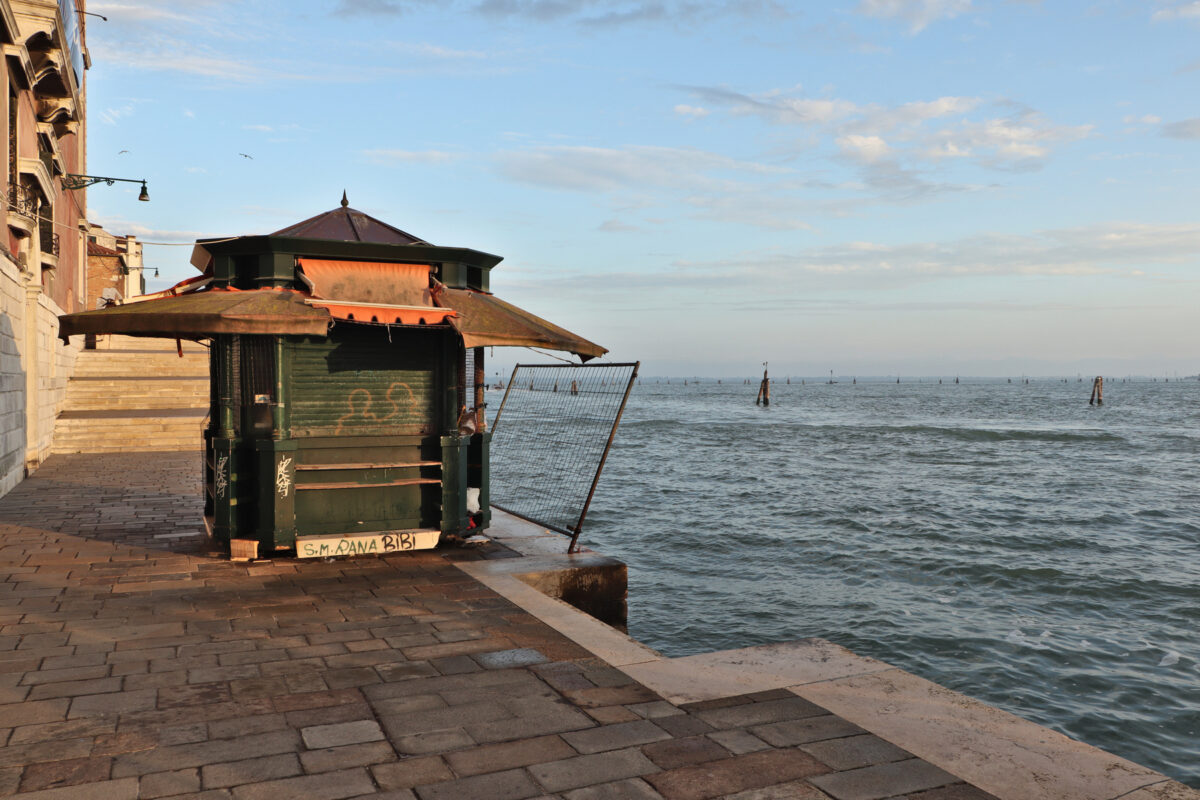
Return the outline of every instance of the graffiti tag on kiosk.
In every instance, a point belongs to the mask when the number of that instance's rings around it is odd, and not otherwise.
[[[284,457],[277,463],[276,482],[276,488],[278,495],[282,498],[288,497],[293,483],[290,468],[292,461],[292,457]]]
[[[410,532],[396,532],[367,537],[344,538],[336,540],[310,541],[301,543],[300,557],[326,557],[375,554],[407,551],[416,549],[416,539]]]
[[[346,400],[348,412],[339,418],[335,435],[341,435],[346,428],[352,428],[367,424],[377,424],[386,422],[400,416],[402,411],[413,411],[416,407],[416,397],[408,384],[401,382],[393,382],[385,393],[385,401],[391,409],[381,416],[375,411],[376,404],[371,391],[362,387],[351,390]]]
[[[228,477],[227,468],[229,457],[223,454],[217,461],[214,479],[215,485],[215,492],[218,497],[224,497],[228,484]]]

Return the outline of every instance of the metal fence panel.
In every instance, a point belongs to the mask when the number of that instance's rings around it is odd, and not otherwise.
[[[638,363],[582,365],[566,364],[544,365],[518,364],[514,369],[494,424],[491,443],[491,471],[490,494],[492,505],[573,538],[569,552],[575,551],[579,534],[627,400],[637,376]]]

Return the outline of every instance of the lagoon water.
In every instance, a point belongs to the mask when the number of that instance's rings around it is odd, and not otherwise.
[[[1200,383],[1195,381],[1107,382],[1104,407],[1088,407],[1090,381],[899,383],[775,384],[770,408],[754,406],[757,383],[642,379],[635,388],[584,530],[584,543],[629,563],[631,635],[672,656],[817,636],[907,670],[1200,787]]]

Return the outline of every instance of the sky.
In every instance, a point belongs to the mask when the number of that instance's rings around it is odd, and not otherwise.
[[[1197,374],[1200,363],[1200,0],[853,0],[846,2],[639,0],[91,0],[88,21],[89,173],[148,180],[151,203],[138,203],[135,183],[89,189],[89,215],[111,231],[165,244],[145,247],[154,289],[194,275],[185,243],[201,237],[267,233],[336,207],[344,189],[352,206],[435,244],[468,247],[505,256],[491,275],[494,293],[609,348],[612,361],[641,360],[643,375],[750,376],[766,360],[778,375],[952,375]],[[545,360],[526,351],[500,349],[492,364]]]

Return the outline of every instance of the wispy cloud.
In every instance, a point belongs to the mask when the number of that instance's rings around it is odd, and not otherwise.
[[[1054,145],[1083,139],[1091,135],[1092,125],[1075,126],[1054,124],[1037,112],[1023,110],[1006,117],[995,117],[979,121],[963,121],[956,127],[938,131],[926,138],[921,154],[930,159],[951,158],[972,158],[982,165],[994,168],[1023,170],[1037,169],[1050,154]]]
[[[689,300],[703,304],[718,296],[722,305],[744,304],[748,310],[774,304],[790,314],[809,303],[883,307],[937,308],[942,301],[918,296],[914,299],[880,300],[877,293],[932,283],[965,285],[948,307],[980,307],[994,300],[972,294],[969,283],[1002,275],[1018,282],[1023,279],[1054,280],[1085,287],[1100,279],[1146,283],[1200,283],[1191,267],[1200,261],[1200,224],[1166,224],[1117,222],[1081,227],[1039,230],[1023,234],[982,233],[957,239],[891,244],[862,240],[795,250],[747,250],[711,260],[676,259],[655,269],[620,272],[611,271],[531,276],[528,281],[516,280],[524,289],[558,298],[563,291],[586,292],[590,302],[628,308],[631,289],[645,294],[656,289],[670,289],[673,308]],[[1022,300],[1015,308],[1026,312],[1036,304]],[[1090,298],[1081,308],[1097,308]]]
[[[264,40],[277,33],[263,16],[246,9],[234,0],[192,0],[185,4],[171,4],[148,0],[123,2],[89,2],[88,9],[108,16],[101,36],[90,37],[89,45],[97,62],[148,72],[163,72],[212,79],[222,82],[243,84],[300,77],[300,72],[271,66],[260,54],[249,55],[256,48],[237,47],[248,42]]]
[[[1195,117],[1167,124],[1162,127],[1162,134],[1170,138],[1187,139],[1200,139],[1200,117]]]
[[[809,219],[819,211],[828,212],[810,194],[816,183],[798,178],[790,167],[739,159],[699,149],[652,146],[603,147],[546,145],[498,153],[493,164],[497,172],[509,180],[546,189],[586,193],[605,200],[615,209],[626,211],[665,208],[699,219],[747,225],[772,230],[802,230],[812,228]],[[825,192],[829,187],[823,184],[818,187]]]
[[[132,3],[90,2],[87,7],[89,11],[101,14],[113,20],[118,24],[130,21],[140,23],[163,21],[171,21],[187,23],[194,23],[196,18],[172,8],[166,8],[160,3]]]
[[[482,60],[488,57],[487,52],[471,50],[459,50],[429,43],[394,42],[390,46],[397,51],[424,58],[428,58],[452,60]]]
[[[965,159],[984,167],[1006,170],[1036,169],[1052,152],[1054,146],[1090,136],[1093,127],[1056,124],[1036,111],[1003,101],[986,104],[977,97],[949,96],[888,106],[873,103],[861,104],[845,98],[796,96],[799,87],[748,94],[721,87],[681,87],[710,106],[723,108],[735,116],[753,115],[773,124],[802,126],[828,139],[840,155],[868,165],[888,158],[910,170],[950,159]]]
[[[518,151],[510,151],[499,155],[499,171],[510,179],[550,188],[590,192],[608,192],[636,187],[711,188],[717,172],[748,173],[759,175],[788,172],[786,168],[739,160],[699,149],[650,146],[634,146],[623,148],[609,148],[578,146],[544,146]]]
[[[918,33],[935,21],[952,18],[971,10],[971,0],[860,0],[857,10],[861,15],[886,19],[898,19],[907,23],[911,33]]]
[[[249,83],[261,80],[268,76],[267,72],[250,60],[241,60],[230,57],[196,43],[164,37],[151,41],[142,41],[134,48],[108,41],[100,41],[90,45],[95,52],[95,57],[104,63],[144,71],[179,73],[237,83]]]
[[[867,163],[875,163],[887,158],[892,151],[887,144],[881,137],[872,135],[848,134],[836,139],[836,144],[843,154],[856,161]]]
[[[1174,2],[1156,10],[1152,15],[1153,21],[1163,21],[1181,19],[1188,19],[1200,21],[1200,0],[1188,0],[1184,2]]]
[[[902,285],[934,279],[974,278],[999,275],[1087,278],[1103,275],[1153,280],[1146,268],[1194,264],[1200,261],[1200,223],[1172,224],[1117,222],[1090,226],[1044,230],[1022,235],[984,233],[955,240],[889,244],[867,241],[852,241],[829,247],[808,249],[790,253],[744,254],[716,261],[680,263],[680,269],[721,273],[736,269],[744,274],[840,276],[865,289],[880,288],[879,280]]]
[[[400,3],[393,0],[339,0],[338,5],[332,13],[339,16],[397,16],[405,12]]]
[[[462,158],[461,154],[444,151],[434,150],[416,151],[395,149],[369,149],[361,151],[372,163],[387,165],[406,163],[437,164],[450,162]]]
[[[197,239],[209,234],[200,231],[153,228],[137,222],[131,222],[122,217],[111,217],[100,214],[92,216],[107,230],[122,235],[133,235],[147,243],[156,242],[163,242],[172,244],[193,242]],[[152,267],[156,259],[155,251],[146,250],[146,262]]]
[[[572,23],[591,28],[600,28],[646,24],[689,25],[726,17],[762,18],[767,17],[786,18],[794,15],[788,4],[774,0],[733,0],[702,2],[698,0],[482,0],[471,5],[471,10],[495,19],[510,19],[546,23]]]
[[[616,219],[610,219],[605,221],[598,226],[597,230],[608,233],[637,232],[642,229],[638,226],[629,224]]]
[[[111,125],[117,124],[120,119],[130,116],[134,113],[136,104],[132,102],[115,108],[108,108],[99,113],[99,118],[105,123]]]

